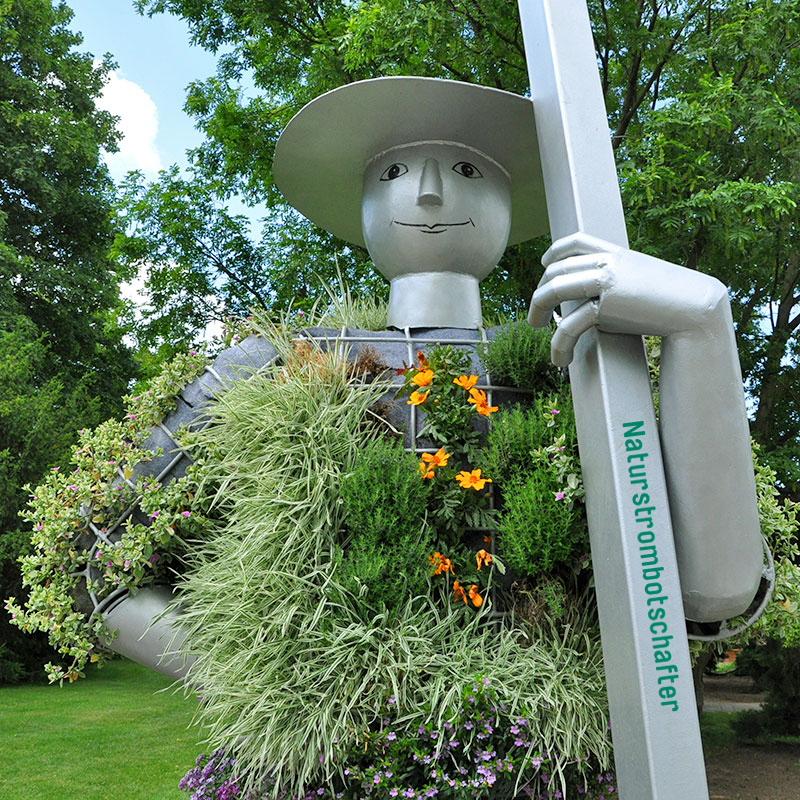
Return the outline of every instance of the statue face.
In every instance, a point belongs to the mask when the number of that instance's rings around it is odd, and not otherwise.
[[[450,143],[422,142],[392,149],[382,154],[369,164],[364,175],[362,211],[362,228],[368,251],[382,274],[389,279],[411,273],[442,271],[467,273],[480,280],[497,264],[505,248],[511,224],[510,184],[507,175],[497,164],[473,149]]]

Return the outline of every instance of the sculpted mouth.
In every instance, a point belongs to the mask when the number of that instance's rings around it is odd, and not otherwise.
[[[431,225],[419,223],[410,223],[393,220],[393,223],[399,225],[406,227],[417,228],[421,233],[430,234],[437,234],[445,232],[448,228],[471,225],[475,228],[475,224],[470,217],[467,221],[451,223],[436,223]]]

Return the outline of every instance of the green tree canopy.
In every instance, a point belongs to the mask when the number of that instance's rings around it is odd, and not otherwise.
[[[786,490],[797,494],[800,474],[796,442],[800,429],[800,411],[795,394],[800,263],[797,246],[798,120],[800,4],[792,0],[588,0],[611,133],[622,173],[622,189],[633,246],[717,276],[731,287],[745,376],[753,404],[754,430]],[[186,107],[207,137],[193,153],[194,162],[220,198],[236,192],[250,202],[264,201],[277,210],[281,201],[272,181],[271,164],[276,137],[294,113],[316,95],[347,82],[381,75],[418,74],[476,82],[520,93],[529,90],[516,0],[327,0],[311,3],[299,0],[135,0],[142,14],[173,13],[187,21],[193,42],[219,54],[216,74],[189,86]],[[511,248],[484,287],[487,310],[524,308],[540,275],[539,258],[546,240]],[[309,240],[312,226],[295,223],[293,234]],[[338,248],[328,236],[314,232],[329,254]]]
[[[37,481],[46,469],[63,464],[78,428],[95,425],[117,410],[135,368],[111,313],[117,304],[120,276],[108,253],[114,229],[111,205],[113,188],[102,159],[102,150],[114,150],[117,138],[112,117],[94,106],[111,64],[106,60],[95,67],[91,56],[74,51],[82,39],[67,28],[73,13],[64,4],[42,0],[0,0],[0,582],[4,596],[15,593],[18,576],[16,557],[26,541],[17,515],[26,498],[25,484]],[[19,638],[2,617],[0,621],[0,641],[16,654],[5,662],[0,652],[0,681],[27,669],[28,637]]]

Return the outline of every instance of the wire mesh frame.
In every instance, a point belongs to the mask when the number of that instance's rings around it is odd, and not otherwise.
[[[489,340],[485,327],[477,328],[477,337],[432,336],[427,333],[420,336],[413,336],[410,327],[405,327],[402,332],[402,337],[377,337],[368,333],[352,335],[348,333],[348,327],[343,325],[335,339],[325,336],[314,335],[301,337],[317,343],[322,342],[347,345],[360,343],[373,345],[388,342],[396,343],[405,342],[408,362],[413,365],[416,350],[421,349],[420,345],[443,345],[474,349],[480,343],[487,347]],[[493,402],[493,391],[521,394],[532,394],[529,390],[494,384],[490,372],[487,367],[484,381],[479,380],[474,387],[483,390],[487,393],[487,403],[490,407]],[[436,452],[439,448],[419,446],[417,439],[417,406],[411,403],[410,408],[409,433],[411,444],[403,449],[418,456],[425,452]],[[493,483],[489,488],[488,498],[490,511],[495,509],[495,487]],[[498,624],[506,616],[504,612],[493,610],[490,614],[491,619]],[[489,551],[493,558],[496,554],[496,535],[491,535]],[[496,531],[488,529],[470,529],[482,534],[495,534]],[[395,433],[402,433],[382,419]],[[486,420],[490,429],[492,421],[490,415]]]
[[[332,335],[306,335],[301,332],[297,338],[339,346],[360,343],[376,345],[383,343],[405,343],[409,363],[413,363],[416,350],[428,345],[447,345],[473,349],[479,342],[486,346],[489,341],[486,330],[480,327],[475,337],[438,337],[429,333],[415,337],[409,328],[405,328],[397,337],[376,336],[374,332],[349,333],[347,327],[343,326],[337,335],[331,328]],[[113,590],[102,599],[90,588],[92,581],[91,571],[101,543],[111,546],[115,544],[113,536],[135,512],[142,498],[137,495],[125,510],[112,525],[105,529],[100,529],[89,519],[86,526],[95,537],[86,566],[72,574],[85,579],[87,591],[95,612],[101,615],[108,612],[127,596],[128,590],[123,587]],[[176,455],[152,480],[159,484],[185,459],[191,461],[190,456],[180,445],[171,431],[162,421],[157,426],[173,444]],[[437,448],[421,446],[418,441],[417,430],[417,408],[412,403],[410,410],[409,433],[411,444],[403,449],[418,455],[424,452],[435,452]],[[475,387],[486,391],[488,405],[493,403],[493,391],[500,391],[527,394],[527,390],[494,384],[487,369],[484,381],[479,380]],[[204,370],[222,385],[223,379],[212,365],[207,365]],[[119,478],[131,488],[135,490],[135,483],[118,467]],[[257,367],[263,369],[274,364],[278,358],[277,354]],[[490,510],[495,508],[494,485],[488,493]],[[495,556],[495,537],[491,536],[490,553]],[[397,434],[402,432],[390,425]],[[486,421],[491,427],[491,417]],[[87,510],[88,517],[92,510]]]
[[[104,529],[98,528],[90,518],[91,509],[87,509],[87,527],[96,538],[89,551],[89,558],[83,568],[73,573],[76,577],[85,579],[86,589],[95,613],[101,616],[109,612],[128,595],[129,591],[125,586],[113,590],[107,595],[99,599],[91,587],[92,581],[91,571],[98,554],[101,542],[112,547],[115,543],[112,537],[136,511],[141,501],[141,495],[137,495],[112,525]],[[160,483],[185,459],[191,463],[191,458],[186,450],[182,447],[168,427],[161,420],[155,427],[159,428],[174,446],[170,451],[176,454],[168,463],[152,480],[156,484]],[[122,468],[118,467],[117,472],[121,480],[133,490],[137,487],[130,477],[126,477]],[[223,382],[222,378],[212,365],[206,365],[204,372],[211,375],[221,386]],[[201,431],[211,423],[207,422],[197,428]],[[262,366],[267,367],[276,360],[273,358]]]

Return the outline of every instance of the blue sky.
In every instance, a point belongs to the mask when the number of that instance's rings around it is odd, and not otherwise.
[[[169,15],[158,15],[152,18],[142,17],[133,9],[132,0],[67,0],[75,15],[70,27],[84,35],[84,42],[80,49],[99,57],[109,52],[118,65],[100,104],[121,118],[120,127],[125,136],[118,154],[109,155],[108,161],[113,177],[118,180],[130,169],[141,169],[150,179],[155,178],[158,170],[174,163],[185,165],[185,150],[200,143],[202,136],[194,128],[192,119],[182,111],[186,87],[192,80],[204,78],[214,73],[216,59],[212,54],[190,45],[187,26],[183,21]]]

